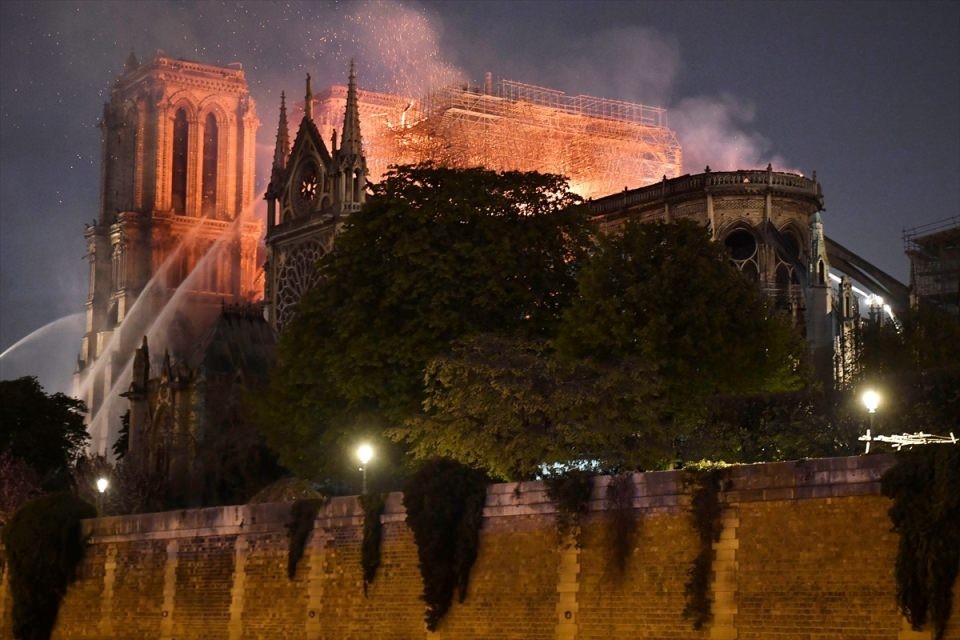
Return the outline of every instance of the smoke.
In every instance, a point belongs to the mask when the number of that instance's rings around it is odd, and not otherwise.
[[[787,163],[781,156],[770,153],[773,144],[760,133],[750,130],[756,116],[756,106],[727,93],[717,97],[703,96],[683,98],[669,112],[670,125],[678,132],[683,152],[684,171],[688,173],[701,173],[708,164],[712,170],[732,170],[765,167],[769,162],[776,169],[783,170]]]
[[[663,106],[669,101],[681,63],[679,43],[674,39],[645,26],[619,26],[581,36],[570,42],[566,42],[555,63],[535,71],[550,85],[562,88],[568,92],[643,103],[652,106]]]
[[[674,37],[642,24],[612,27],[561,41],[558,49],[540,53],[552,59],[546,66],[540,59],[513,66],[525,76],[521,80],[562,89],[568,93],[585,94],[668,108],[669,123],[679,136],[684,158],[684,172],[700,172],[709,164],[714,171],[764,167],[769,163],[781,170],[788,164],[780,155],[772,153],[773,143],[755,129],[756,105],[729,93],[676,97],[678,81],[683,69],[681,46]]]

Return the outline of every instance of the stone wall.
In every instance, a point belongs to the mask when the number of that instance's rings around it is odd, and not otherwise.
[[[895,608],[893,568],[897,542],[886,514],[890,502],[879,494],[879,477],[893,462],[889,456],[868,456],[736,467],[721,498],[725,506],[721,539],[714,546],[712,590],[714,620],[699,632],[683,617],[684,584],[697,547],[680,472],[662,472],[633,475],[637,527],[628,561],[622,568],[611,553],[613,529],[605,495],[609,478],[599,477],[577,544],[559,544],[553,507],[541,483],[499,484],[489,488],[479,554],[465,602],[455,603],[435,634],[425,632],[416,549],[405,523],[400,494],[391,494],[384,517],[383,562],[366,598],[363,593],[360,557],[362,514],[355,498],[335,498],[320,513],[293,580],[286,576],[289,503],[231,507],[98,519],[84,523],[90,545],[78,578],[64,599],[54,638],[270,639],[429,638],[606,639],[610,638],[815,640],[860,639],[930,639],[930,632],[910,632]],[[9,637],[11,604],[6,572],[0,575],[0,637]],[[955,590],[954,618],[946,638],[960,640],[960,589]]]

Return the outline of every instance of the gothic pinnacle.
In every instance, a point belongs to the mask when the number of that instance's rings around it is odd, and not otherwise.
[[[306,74],[306,89],[304,110],[305,116],[312,121],[312,108],[313,96],[311,86],[311,77],[309,73]]]
[[[362,156],[358,99],[356,83],[355,65],[351,59],[346,103],[340,148],[344,155],[358,157]]]
[[[285,92],[281,92],[281,101],[274,159],[273,163],[275,168],[283,168],[290,151],[289,142],[289,137],[286,113],[285,98]]]

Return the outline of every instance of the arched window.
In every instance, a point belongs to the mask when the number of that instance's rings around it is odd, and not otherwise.
[[[176,113],[174,121],[173,140],[173,154],[171,198],[174,212],[181,214],[186,213],[187,171],[188,143],[188,125],[186,112],[180,108]]]
[[[215,116],[211,113],[205,118],[202,163],[202,215],[206,217],[216,217],[216,208],[218,156],[218,129]]]

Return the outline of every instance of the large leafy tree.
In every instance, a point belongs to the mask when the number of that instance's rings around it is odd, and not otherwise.
[[[627,358],[610,363],[552,357],[545,342],[518,341],[487,335],[474,337],[455,346],[451,353],[434,359],[427,367],[425,410],[388,433],[410,444],[413,455],[421,458],[442,455],[485,470],[494,477],[510,480],[528,479],[544,471],[545,466],[588,462],[607,470],[619,468],[658,468],[671,456],[670,441],[655,418],[659,383],[649,367]]]
[[[585,209],[561,176],[470,169],[449,169],[423,165],[394,168],[386,177],[363,210],[352,215],[338,237],[335,249],[318,264],[324,283],[300,302],[296,318],[281,335],[280,360],[266,401],[260,403],[269,443],[280,455],[282,463],[295,472],[315,478],[344,471],[348,443],[365,435],[379,434],[384,425],[395,425],[419,411],[424,397],[423,376],[428,361],[448,350],[452,340],[478,333],[535,338],[551,335],[575,289],[575,268],[590,243]]]
[[[570,357],[612,360],[629,356],[653,364],[677,410],[694,399],[720,394],[773,392],[797,389],[804,383],[805,344],[796,330],[770,308],[763,293],[730,265],[718,244],[711,241],[705,228],[690,221],[671,223],[627,223],[620,232],[601,238],[599,248],[580,273],[578,295],[566,311],[555,343],[560,352]]]
[[[84,404],[61,393],[47,394],[35,377],[23,377],[18,379],[0,381],[0,454],[5,453],[21,460],[37,474],[46,489],[64,488],[69,484],[70,467],[82,453],[89,436],[84,425]]]

